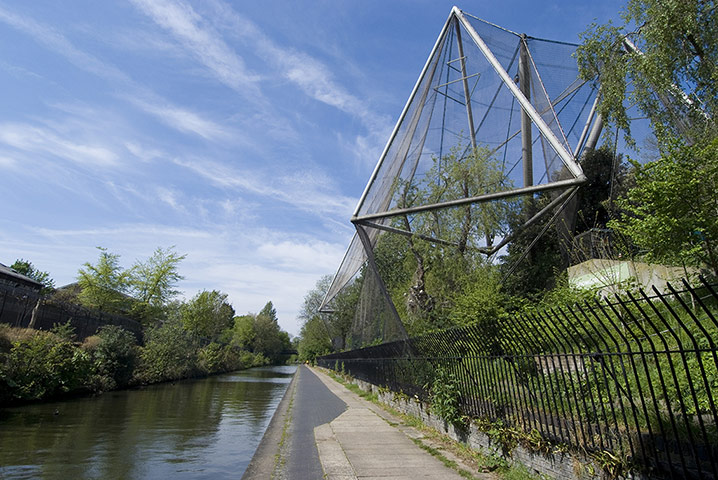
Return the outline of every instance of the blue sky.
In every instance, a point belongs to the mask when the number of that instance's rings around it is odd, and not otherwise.
[[[188,254],[180,269],[185,278],[179,286],[189,298],[202,288],[226,291],[237,313],[260,310],[269,299],[275,303],[282,328],[296,335],[300,328],[297,316],[303,297],[321,275],[335,272],[353,232],[349,218],[397,118],[454,2],[434,1],[182,1],[154,0],[102,1],[0,1],[0,199],[0,263],[9,264],[21,257],[50,272],[59,286],[74,281],[80,265],[97,259],[97,245],[120,255],[123,267],[149,256],[158,245]],[[515,31],[573,43],[589,23],[616,17],[622,1],[509,1],[475,1],[457,5],[465,11]]]

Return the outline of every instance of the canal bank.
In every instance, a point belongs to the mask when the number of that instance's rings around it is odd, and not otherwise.
[[[309,480],[325,478],[331,480],[368,479],[380,478],[384,480],[435,479],[459,480],[463,477],[426,451],[433,448],[421,432],[402,424],[401,420],[353,393],[318,369],[301,366],[298,370],[278,408],[242,480],[274,479]],[[447,452],[441,452],[444,459],[461,465],[461,461]],[[492,475],[474,473],[474,478],[496,478]],[[464,470],[472,470],[465,466]]]
[[[274,413],[295,373],[295,365],[257,368],[199,379],[193,379],[154,385],[135,389],[111,391],[96,397],[85,397],[13,407],[0,408],[0,478],[7,480],[45,479],[50,480],[111,478],[134,480],[153,478],[185,479],[189,480],[235,478],[245,471]]]

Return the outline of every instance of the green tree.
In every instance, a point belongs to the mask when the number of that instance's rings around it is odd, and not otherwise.
[[[132,377],[137,357],[137,348],[135,335],[115,325],[107,325],[100,328],[97,334],[99,342],[92,352],[92,357],[96,372],[100,376],[103,390],[110,390],[127,385]]]
[[[182,323],[185,329],[194,334],[204,338],[215,339],[226,330],[232,328],[234,324],[234,310],[227,300],[228,298],[227,294],[215,290],[209,291],[203,290],[197,294],[190,300],[181,306],[180,312]]]
[[[441,158],[435,157],[431,168],[419,183],[414,203],[432,204],[462,198],[468,198],[510,187],[509,179],[505,177],[499,162],[487,146],[479,146],[466,152],[464,147],[459,145]],[[511,202],[497,201],[438,210],[421,216],[422,228],[428,231],[435,237],[454,243],[459,253],[463,255],[468,248],[481,246],[480,240],[487,246],[493,245],[495,238],[506,231],[506,218],[511,208]]]
[[[78,299],[82,305],[102,311],[118,313],[126,309],[130,299],[126,294],[129,287],[129,275],[119,264],[119,255],[108,252],[106,248],[97,247],[100,253],[97,263],[93,264],[86,262],[78,272],[78,284],[80,288]]]
[[[668,152],[658,160],[644,165],[634,164],[636,184],[620,202],[624,213],[609,225],[632,239],[636,245],[647,253],[650,260],[697,266],[708,265],[714,275],[718,275],[718,139],[714,139],[708,146],[676,144],[668,148]]]
[[[434,210],[396,219],[392,226],[416,234],[399,238],[393,235],[384,235],[379,239],[375,253],[378,267],[402,319],[411,334],[419,334],[426,330],[449,326],[449,315],[456,293],[464,289],[473,270],[485,261],[478,252],[481,247],[491,247],[496,239],[507,232],[509,215],[515,208],[514,201],[506,200]],[[500,164],[486,146],[480,146],[472,150],[458,145],[445,155],[433,158],[433,165],[424,175],[409,182],[399,182],[395,191],[395,203],[398,208],[440,203],[461,198],[468,198],[509,188],[511,183],[503,174]],[[439,239],[438,243],[427,238]]]
[[[300,361],[314,362],[316,357],[327,354],[331,351],[331,346],[329,334],[324,323],[319,316],[313,316],[304,322],[300,331],[298,346],[298,356]]]
[[[18,259],[9,267],[19,273],[28,277],[42,284],[43,286],[41,290],[43,294],[51,292],[55,289],[55,283],[48,272],[38,270],[31,262],[23,259]]]
[[[334,301],[334,311],[325,315],[328,330],[332,338],[334,349],[340,351],[347,348],[349,337],[357,306],[361,292],[362,284],[361,280],[357,280],[346,286],[336,297]]]
[[[587,260],[574,250],[573,240],[575,236],[595,228],[606,229],[610,219],[616,216],[619,208],[615,200],[626,192],[631,183],[627,167],[621,156],[617,156],[608,148],[602,147],[587,153],[581,160],[581,165],[588,182],[578,191],[575,198],[558,218],[553,226],[549,227],[541,237],[537,239],[549,218],[528,227],[509,244],[506,255],[502,257],[502,269],[505,275],[513,269],[504,282],[504,292],[529,299],[556,285],[556,276],[572,263],[578,263]],[[510,224],[512,229],[516,229],[528,218],[547,205],[553,198],[553,194],[540,194],[530,203],[512,213]],[[602,254],[609,255],[614,253],[608,250]]]
[[[621,206],[627,210],[611,225],[631,238],[633,242],[647,252],[650,259],[687,264],[707,264],[715,273],[717,269],[715,242],[715,138],[718,131],[715,120],[718,104],[718,25],[715,1],[649,0],[629,0],[622,14],[624,25],[592,25],[583,35],[584,44],[578,51],[579,67],[584,78],[598,77],[601,84],[602,99],[600,109],[605,117],[630,133],[627,105],[636,105],[650,119],[656,135],[661,158],[644,166],[635,165],[636,187],[630,191]],[[620,50],[625,38],[639,48]]]
[[[273,304],[270,300],[263,308],[259,313],[259,315],[261,315],[265,316],[269,318],[276,323],[278,321],[276,309],[274,308]]]
[[[260,353],[271,359],[272,361],[276,361],[280,352],[285,348],[285,337],[280,334],[284,333],[286,336],[286,332],[282,332],[279,327],[277,322],[268,315],[260,314],[255,317],[254,321],[255,337],[252,346],[253,353]],[[286,344],[290,343],[287,335]]]
[[[325,332],[329,337],[335,350],[342,350],[346,348],[349,335],[361,287],[361,281],[357,280],[343,288],[335,297],[331,303],[331,312],[318,312],[322,302],[332,282],[332,275],[325,275],[318,280],[314,288],[305,295],[299,318],[305,323],[316,317],[325,323]]]
[[[184,278],[178,271],[179,263],[187,256],[177,254],[172,246],[166,249],[158,247],[150,257],[144,261],[137,260],[129,272],[129,286],[136,301],[133,305],[132,309],[135,316],[140,317],[145,324],[159,320],[163,317],[163,310],[166,304],[172,300],[179,292],[176,288],[178,282]]]
[[[306,294],[299,314],[299,318],[302,322],[302,326],[297,344],[297,349],[300,361],[308,361],[313,362],[316,356],[328,353],[332,350],[331,336],[326,324],[326,318],[331,314],[318,312],[322,303],[331,285],[333,279],[332,275],[325,275],[318,280],[313,288]]]
[[[473,276],[466,289],[456,298],[455,305],[450,314],[453,325],[465,325],[478,322],[485,324],[496,323],[506,312],[505,306],[507,302],[501,290],[501,279],[498,269],[490,264],[478,270]]]
[[[581,160],[581,166],[587,178],[587,182],[577,193],[576,223],[574,229],[574,236],[594,228],[606,228],[610,220],[617,214],[618,208],[615,202],[616,198],[623,196],[631,185],[628,173],[628,166],[621,155],[617,155],[605,146],[588,152]]]
[[[300,320],[305,322],[319,313],[319,309],[333,280],[333,276],[328,274],[323,276],[317,281],[315,285],[305,296],[298,316]]]
[[[524,229],[510,242],[507,248],[507,254],[501,257],[501,263],[500,267],[505,278],[503,286],[504,292],[509,295],[526,298],[530,298],[545,290],[553,287],[557,272],[566,267],[566,259],[562,254],[562,247],[559,237],[559,229],[562,225],[548,227],[545,232],[541,234],[550,218],[544,216],[544,219]],[[525,206],[526,210],[518,210],[513,213],[510,222],[513,229],[519,228],[526,220],[531,215],[547,205],[551,200],[551,194],[541,194]],[[568,247],[563,244],[563,251]],[[573,234],[569,231],[567,237]]]
[[[234,317],[234,325],[233,330],[232,343],[242,349],[247,350],[252,350],[256,333],[254,322],[255,319],[253,315],[245,315]]]
[[[715,1],[656,0],[629,0],[621,13],[623,24],[618,26],[609,23],[604,25],[592,24],[581,36],[583,45],[576,51],[581,75],[586,79],[599,78],[602,98],[600,110],[604,117],[630,133],[627,105],[636,105],[649,117],[660,140],[672,137],[682,137],[694,142],[715,134],[715,120],[718,104],[718,25],[716,19]],[[622,49],[624,38],[633,43],[640,51]]]
[[[150,383],[190,377],[198,371],[198,355],[199,347],[196,336],[184,328],[182,323],[177,319],[170,319],[161,325],[149,328],[145,333],[145,345],[140,348],[139,363],[135,376],[139,382]]]

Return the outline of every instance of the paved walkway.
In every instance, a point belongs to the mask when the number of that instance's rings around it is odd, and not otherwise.
[[[300,366],[277,410],[253,458],[243,476],[242,480],[373,480],[396,480],[427,479],[458,480],[462,478],[458,473],[418,446],[413,440],[439,450],[443,447],[434,443],[418,431],[401,423],[401,421],[374,404],[363,399],[332,379],[319,369]],[[444,450],[442,456],[461,464],[461,460]],[[496,479],[493,475],[473,473],[476,478]],[[471,471],[471,467],[464,465],[464,470]]]
[[[321,464],[327,480],[373,479],[390,480],[435,479],[458,480],[462,478],[458,473],[447,467],[439,460],[415,444],[410,437],[420,438],[420,434],[410,429],[400,429],[396,427],[397,422],[377,406],[361,398],[333,380],[318,369],[311,369],[330,391],[347,405],[347,410],[332,421],[314,428],[314,434]]]

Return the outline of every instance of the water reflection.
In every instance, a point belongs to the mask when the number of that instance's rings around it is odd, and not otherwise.
[[[114,478],[132,479],[149,478],[239,478],[246,468],[294,372],[296,367],[265,367],[198,380],[151,386],[142,389],[109,393],[96,397],[0,410],[0,479],[46,478],[51,479]]]

